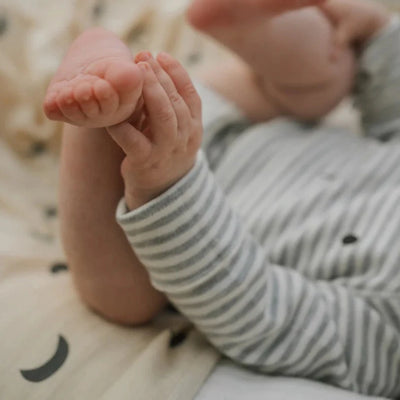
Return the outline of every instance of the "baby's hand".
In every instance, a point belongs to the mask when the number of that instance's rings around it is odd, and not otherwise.
[[[127,122],[108,128],[108,132],[126,154],[121,169],[125,184],[125,200],[128,208],[132,210],[141,206],[163,193],[191,170],[195,163],[196,155],[200,147],[202,138],[201,101],[192,83],[188,74],[176,60],[163,52],[155,59],[148,53],[141,53],[135,58],[142,70],[144,78],[143,95],[143,109],[131,123]]]
[[[391,15],[386,7],[374,1],[368,0],[328,0],[319,7],[333,23],[336,28],[336,42],[341,45],[362,45],[382,29],[389,23]]]

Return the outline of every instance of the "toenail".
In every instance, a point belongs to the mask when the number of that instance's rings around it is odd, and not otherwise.
[[[149,52],[144,52],[140,54],[140,59],[143,61],[147,61],[151,59],[152,58],[152,54]]]

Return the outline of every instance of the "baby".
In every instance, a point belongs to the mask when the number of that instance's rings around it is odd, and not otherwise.
[[[364,0],[194,0],[187,13],[192,25],[213,37],[238,54],[237,62],[205,72],[195,87],[184,68],[168,54],[139,53],[133,62],[128,49],[112,34],[100,29],[89,30],[74,42],[50,85],[43,108],[49,118],[66,122],[61,159],[60,214],[64,247],[79,294],[90,307],[115,322],[136,325],[148,322],[171,301],[224,354],[240,364],[261,372],[310,377],[365,394],[393,397],[400,395],[400,277],[399,273],[400,177],[398,170],[400,126],[400,23],[378,4]],[[363,117],[364,138],[347,132],[301,122],[321,119],[352,91]]]

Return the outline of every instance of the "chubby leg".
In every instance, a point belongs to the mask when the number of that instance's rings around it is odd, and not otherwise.
[[[316,7],[303,7],[310,3],[318,4],[320,1],[269,0],[194,0],[188,10],[188,18],[192,25],[220,42],[231,50],[246,63],[260,91],[268,103],[273,105],[283,114],[304,120],[320,118],[333,109],[352,89],[356,67],[355,55],[350,46],[338,46],[334,39],[335,28],[330,20]],[[233,89],[243,80],[233,78],[230,91],[240,97],[241,90]],[[276,16],[275,12],[302,6],[300,10],[292,10]]]
[[[151,286],[147,272],[138,261],[123,232],[115,220],[115,211],[118,202],[123,195],[124,189],[120,169],[124,155],[121,150],[104,130],[81,128],[66,125],[63,138],[60,178],[60,210],[63,244],[76,287],[84,302],[105,317],[117,323],[138,325],[149,321],[168,303],[166,297]]]
[[[212,88],[220,94],[234,103],[246,116],[250,120],[254,122],[264,122],[280,116],[284,114],[283,110],[268,97],[261,90],[258,78],[254,72],[244,61],[237,57],[233,57],[229,60],[212,65],[207,65],[196,71],[196,78],[207,86]]]
[[[189,9],[188,16],[192,23],[200,29],[206,30],[213,27],[225,25],[227,27],[240,21],[246,21],[253,20],[255,15],[262,16],[266,15],[271,16],[291,10],[303,8],[309,6],[314,6],[323,3],[325,0],[193,0]]]

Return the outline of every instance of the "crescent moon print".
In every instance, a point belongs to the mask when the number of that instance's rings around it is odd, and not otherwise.
[[[40,382],[48,378],[54,374],[61,368],[68,356],[69,351],[69,347],[67,342],[63,336],[59,335],[59,339],[56,351],[50,360],[41,366],[34,369],[28,370],[20,370],[21,374],[27,380],[31,382]]]

